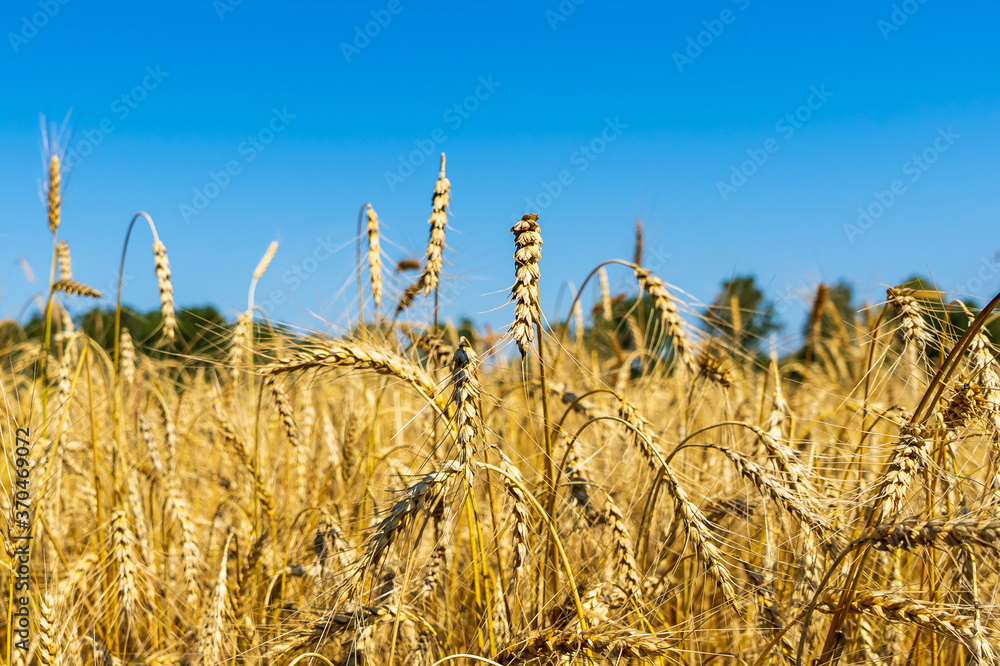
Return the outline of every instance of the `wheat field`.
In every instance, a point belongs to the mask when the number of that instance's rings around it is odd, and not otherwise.
[[[397,290],[373,205],[364,206],[359,224],[357,273],[360,311],[344,336],[297,331],[269,322],[254,306],[254,289],[279,247],[272,242],[251,278],[248,308],[220,332],[219,353],[206,359],[186,352],[178,326],[168,254],[149,215],[133,218],[126,252],[151,241],[162,312],[156,340],[136,340],[121,323],[121,293],[106,345],[79,329],[65,309],[98,293],[73,277],[69,245],[60,238],[60,164],[52,158],[46,202],[53,251],[40,335],[26,335],[16,322],[3,322],[4,494],[3,659],[6,664],[518,664],[994,664],[998,637],[1000,379],[986,325],[995,301],[978,312],[937,292],[891,287],[884,301],[843,318],[817,288],[801,355],[756,354],[700,325],[701,312],[642,264],[641,228],[632,259],[614,258],[569,277],[546,275],[543,251],[544,220],[527,214],[511,229],[513,262],[509,329],[493,335],[462,335],[437,316],[451,188],[443,155],[429,215],[429,242],[416,279]],[[541,311],[539,284],[584,278],[568,314]],[[626,312],[607,288],[611,271],[635,279]],[[16,429],[29,432],[30,453],[21,464]],[[24,545],[30,544],[28,575],[19,568]],[[750,316],[733,306],[734,328]]]

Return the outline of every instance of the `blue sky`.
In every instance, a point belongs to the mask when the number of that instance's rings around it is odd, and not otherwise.
[[[216,304],[230,315],[243,308],[253,267],[273,238],[282,244],[256,298],[275,319],[305,326],[342,325],[356,311],[353,242],[359,206],[370,200],[382,219],[387,259],[422,255],[439,152],[447,152],[452,195],[444,316],[477,315],[477,321],[503,327],[513,312],[502,307],[512,279],[511,219],[538,211],[544,239],[542,303],[551,319],[561,293],[606,257],[631,257],[635,217],[645,222],[647,261],[659,275],[700,301],[710,301],[722,280],[733,274],[755,273],[794,330],[817,283],[846,279],[862,299],[881,300],[885,287],[918,272],[932,275],[941,288],[983,299],[1000,289],[997,165],[1000,141],[1000,42],[995,37],[1000,5],[984,2],[767,3],[751,0],[682,3],[532,2],[433,3],[416,0],[334,3],[205,0],[154,4],[73,0],[9,0],[0,9],[0,146],[0,316],[18,317],[47,276],[50,243],[39,193],[44,175],[39,115],[58,127],[69,117],[60,145],[74,163],[66,179],[61,237],[71,244],[76,279],[110,292],[126,226],[135,211],[149,211],[170,254],[179,305]],[[144,309],[158,304],[148,233],[142,230],[128,257],[125,302]],[[15,261],[21,256],[31,263],[37,282],[29,284]]]

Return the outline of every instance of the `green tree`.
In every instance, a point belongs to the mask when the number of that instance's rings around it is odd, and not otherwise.
[[[749,351],[754,349],[768,334],[781,328],[781,324],[777,320],[773,302],[766,298],[756,283],[754,276],[737,276],[724,282],[721,290],[705,313],[704,325],[706,329],[739,349]]]
[[[121,312],[121,326],[128,329],[138,351],[149,357],[158,358],[174,357],[178,354],[191,356],[194,364],[198,365],[197,359],[218,361],[226,358],[232,335],[232,327],[213,306],[203,306],[180,310],[176,313],[177,323],[177,336],[175,342],[169,343],[161,339],[160,329],[162,317],[158,309],[143,314],[124,307]],[[113,307],[95,308],[75,318],[76,324],[82,331],[111,354],[114,344],[114,330],[115,312]],[[29,338],[41,338],[44,332],[44,317],[40,313],[34,315],[24,326],[24,335]]]

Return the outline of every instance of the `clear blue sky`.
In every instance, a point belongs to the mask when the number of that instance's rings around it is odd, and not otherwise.
[[[446,151],[453,194],[445,279],[463,285],[443,309],[448,318],[502,307],[512,276],[510,220],[541,205],[543,302],[550,318],[565,281],[578,282],[604,258],[631,256],[634,218],[645,221],[647,258],[659,275],[702,301],[710,301],[724,277],[753,272],[775,299],[784,299],[783,318],[794,330],[815,284],[846,278],[860,296],[879,301],[884,289],[916,272],[933,274],[940,287],[983,299],[1000,288],[997,164],[1000,147],[1000,6],[993,2],[766,2],[746,0],[689,3],[423,2],[283,3],[229,0],[158,3],[10,0],[0,7],[0,146],[0,289],[0,315],[16,317],[47,276],[50,245],[39,191],[44,178],[39,115],[58,125],[70,114],[60,148],[79,153],[67,178],[61,234],[71,244],[76,279],[108,291],[128,221],[139,209],[150,212],[169,251],[180,306],[215,303],[229,315],[244,307],[252,269],[272,238],[282,244],[256,295],[278,320],[320,326],[310,312],[337,324],[356,311],[353,242],[358,208],[371,200],[382,220],[390,258],[422,255],[439,151]],[[148,232],[142,230],[128,258],[125,302],[146,309],[157,305]],[[510,307],[477,318],[501,327],[513,315]],[[16,261],[27,258],[39,281],[28,285]],[[288,302],[267,303],[276,288]],[[874,214],[859,225],[859,206]]]

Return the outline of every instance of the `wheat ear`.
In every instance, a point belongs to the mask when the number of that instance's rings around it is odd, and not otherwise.
[[[887,299],[900,311],[901,319],[901,326],[905,340],[914,344],[918,350],[922,350],[926,344],[928,337],[925,321],[920,307],[914,296],[914,289],[898,286],[887,288]]]
[[[459,463],[464,467],[466,483],[472,484],[472,472],[469,464],[474,453],[475,439],[480,431],[481,414],[479,409],[481,390],[477,377],[478,359],[468,340],[463,336],[454,354],[451,364],[451,374],[452,394],[450,400],[455,407],[456,442],[459,450]]]
[[[49,179],[47,194],[47,215],[50,232],[55,234],[60,224],[61,208],[60,181],[61,181],[60,168],[60,161],[57,155],[53,154],[50,158],[48,175]]]
[[[611,663],[649,662],[653,657],[665,655],[673,647],[670,638],[653,634],[640,634],[627,630],[602,630],[579,632],[546,630],[518,640],[507,646],[497,654],[496,661],[501,664],[518,664],[553,656],[569,660],[586,655],[588,663],[594,654]]]
[[[63,280],[61,279],[52,285],[52,292],[62,292],[71,295],[100,299],[103,295],[99,291],[81,283],[71,280]]]
[[[421,477],[404,491],[402,495],[389,510],[388,515],[379,522],[369,543],[366,560],[368,571],[376,571],[393,543],[412,522],[417,512],[423,509],[434,511],[439,509],[450,480],[463,469],[457,461],[446,461],[440,468]]]
[[[126,327],[122,327],[120,339],[121,349],[120,361],[122,376],[126,384],[130,386],[134,384],[135,380],[136,358],[136,351],[129,331]]]
[[[696,556],[710,576],[716,583],[725,598],[735,609],[740,610],[736,595],[735,580],[726,567],[720,551],[716,545],[708,520],[700,509],[692,503],[671,469],[655,445],[655,438],[646,422],[627,401],[619,399],[618,417],[630,424],[632,432],[632,441],[652,470],[661,474],[669,496],[673,499],[675,516],[679,519],[694,548]]]
[[[156,232],[155,227],[151,226],[154,237],[153,249],[155,274],[157,278],[160,297],[163,326],[163,336],[169,340],[173,340],[175,336],[176,322],[174,307],[174,301],[170,267],[166,249]]]
[[[791,491],[783,485],[768,472],[751,460],[739,453],[724,446],[716,446],[736,467],[737,471],[754,485],[762,495],[771,498],[774,502],[783,507],[794,517],[814,531],[821,539],[830,532],[827,522],[806,499]]]
[[[284,389],[278,381],[277,376],[272,374],[267,377],[266,384],[270,392],[281,421],[287,440],[291,446],[298,448],[301,443],[301,439],[290,402]]]
[[[610,322],[613,316],[612,301],[610,296],[608,276],[605,267],[599,268],[599,276],[601,303],[602,314],[605,321]]]
[[[693,372],[695,368],[691,343],[684,329],[683,322],[679,315],[677,306],[662,280],[655,276],[648,270],[637,264],[633,270],[639,283],[640,290],[645,291],[653,300],[654,306],[659,313],[665,331],[670,337],[677,357],[686,368]]]
[[[72,281],[72,272],[70,250],[68,244],[65,240],[60,240],[57,245],[56,249],[59,267],[59,277],[60,281]]]
[[[450,182],[445,175],[445,154],[441,153],[440,170],[432,199],[432,211],[428,221],[430,226],[430,231],[424,267],[420,282],[424,296],[429,295],[438,285],[440,273],[443,267],[442,258],[445,240],[445,232],[447,224],[447,208],[450,202]]]
[[[268,375],[317,368],[347,367],[362,370],[370,370],[383,375],[395,376],[408,382],[429,400],[433,400],[441,410],[445,411],[445,400],[442,396],[435,397],[437,392],[434,382],[422,369],[405,359],[389,351],[377,349],[363,344],[344,341],[320,341],[315,342],[305,349],[290,357],[283,358],[263,369],[263,373]]]
[[[115,566],[115,584],[121,615],[127,624],[135,620],[138,603],[138,592],[136,582],[138,574],[138,568],[135,555],[136,539],[128,522],[125,511],[117,507],[112,514],[111,523],[112,556]]]
[[[234,384],[238,381],[240,369],[242,365],[249,347],[248,341],[252,324],[252,311],[249,310],[240,314],[234,327],[233,334],[232,345],[229,350],[228,359],[230,385]]]
[[[382,285],[382,268],[380,248],[379,225],[379,220],[370,202],[367,206],[367,225],[366,229],[368,249],[368,259],[372,297],[377,308],[381,307]]]
[[[995,549],[1000,541],[1000,521],[969,515],[964,515],[957,518],[938,517],[927,520],[916,517],[907,518],[899,522],[887,522],[876,527],[863,537],[867,542],[880,549],[886,550],[900,548],[908,550],[916,546],[945,545],[958,548],[971,543]]]
[[[641,580],[636,563],[634,549],[631,536],[623,514],[609,493],[605,493],[605,519],[612,531],[614,556],[616,573],[622,582],[622,587],[627,594],[631,596],[641,592]]]
[[[988,663],[992,661],[992,650],[989,645],[976,630],[974,622],[970,617],[915,599],[896,594],[880,593],[861,593],[850,602],[850,611],[870,614],[888,621],[913,625],[951,638],[963,644],[980,660]],[[827,597],[819,609],[830,612],[839,605],[839,595],[834,594]]]
[[[226,622],[230,614],[228,600],[229,596],[228,585],[228,553],[232,535],[226,538],[221,555],[219,569],[210,604],[208,610],[207,624],[201,650],[202,664],[209,666],[222,663],[226,660],[224,654],[224,634]]]
[[[500,459],[500,468],[503,472],[502,478],[504,490],[511,501],[511,512],[513,517],[511,566],[511,577],[508,583],[508,596],[516,589],[517,581],[522,578],[530,556],[530,529],[531,523],[528,498],[523,489],[523,481],[519,470],[510,459],[502,451],[498,451]]]
[[[275,520],[275,503],[272,495],[266,485],[258,463],[247,448],[245,443],[240,439],[224,414],[221,404],[216,401],[214,405],[216,417],[223,438],[233,451],[236,456],[250,473],[253,479],[255,490],[258,500],[273,524]]]
[[[537,214],[526,214],[509,230],[514,234],[515,246],[514,258],[515,272],[515,282],[510,296],[515,303],[515,316],[510,331],[518,347],[522,357],[526,355],[534,336],[534,327],[541,317],[539,298],[539,282],[540,276],[539,265],[542,241]]]
[[[40,601],[38,622],[39,636],[37,655],[40,666],[58,666],[62,662],[59,645],[57,643],[56,618],[53,597],[46,591],[42,596]]]
[[[909,486],[914,476],[924,468],[932,444],[923,438],[923,428],[915,424],[909,424],[901,428],[899,441],[895,448],[887,470],[872,501],[872,511],[876,520],[881,521],[897,514],[901,511]]]

